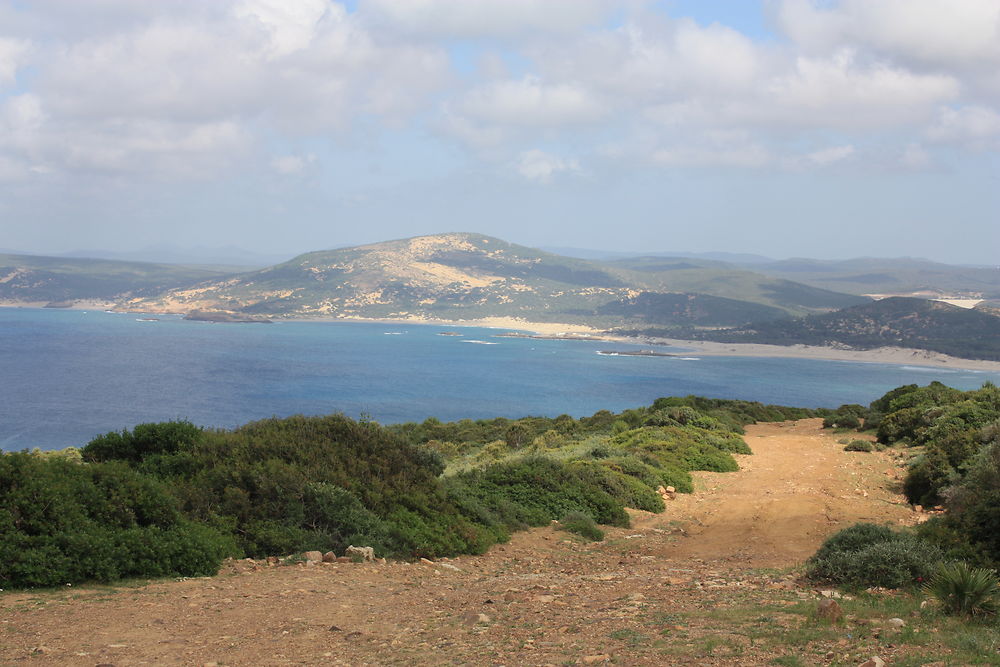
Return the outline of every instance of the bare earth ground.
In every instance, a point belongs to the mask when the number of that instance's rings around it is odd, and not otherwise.
[[[894,453],[848,453],[815,419],[749,427],[746,438],[756,455],[740,457],[741,473],[697,473],[696,494],[678,496],[661,515],[634,511],[632,529],[611,529],[603,543],[586,543],[549,527],[526,532],[484,554],[426,563],[300,565],[273,567],[238,560],[213,578],[0,594],[0,664],[123,665],[452,664],[515,665],[577,664],[764,665],[790,649],[753,630],[758,620],[784,632],[802,620],[781,610],[817,598],[789,569],[802,563],[829,534],[856,521],[911,523],[918,517],[893,490],[900,467]],[[809,647],[820,656],[829,649],[858,665],[842,638],[837,645]],[[818,658],[802,648],[803,664],[830,664],[830,657]]]

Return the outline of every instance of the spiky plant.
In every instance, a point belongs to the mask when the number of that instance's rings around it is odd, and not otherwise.
[[[947,613],[966,616],[994,616],[1000,606],[1000,585],[995,571],[983,568],[971,568],[964,560],[942,565],[938,571],[924,587],[924,592],[938,601]]]

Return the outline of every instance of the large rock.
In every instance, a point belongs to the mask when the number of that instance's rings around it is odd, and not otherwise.
[[[375,558],[373,547],[368,546],[358,547],[351,545],[346,548],[344,556],[353,560],[360,560],[364,562],[374,562]]]
[[[818,618],[826,620],[832,623],[838,623],[843,617],[843,612],[841,607],[835,600],[828,598],[823,598],[818,604],[816,613]]]
[[[323,561],[323,556],[322,552],[318,551],[307,551],[302,554],[303,559],[307,562],[318,563]]]

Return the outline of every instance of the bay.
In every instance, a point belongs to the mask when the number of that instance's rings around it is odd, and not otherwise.
[[[341,412],[352,417],[366,416],[385,424],[434,417],[445,420],[568,414],[581,417],[603,409],[615,411],[650,403],[659,396],[692,394],[809,407],[835,407],[844,403],[867,403],[897,385],[938,381],[963,389],[978,388],[985,380],[1000,383],[1000,373],[884,364],[776,358],[603,356],[600,349],[633,350],[648,346],[589,341],[562,341],[496,337],[497,329],[360,322],[279,322],[272,324],[221,324],[185,321],[178,316],[13,308],[0,308],[0,449],[80,447],[96,435],[150,421],[186,419],[203,426],[228,428],[264,417]],[[684,353],[682,348],[662,348],[666,352]]]

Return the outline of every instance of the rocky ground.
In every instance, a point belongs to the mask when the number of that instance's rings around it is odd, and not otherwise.
[[[739,458],[742,472],[725,474],[697,473],[697,493],[678,496],[661,515],[634,511],[632,529],[611,529],[603,543],[587,543],[551,527],[524,532],[483,556],[414,563],[347,563],[283,566],[243,561],[228,564],[217,577],[0,595],[0,663],[39,665],[344,665],[475,664],[480,665],[641,664],[676,665],[859,664],[869,657],[873,645],[855,639],[880,634],[817,626],[814,613],[819,594],[797,580],[796,568],[830,533],[857,521],[912,523],[920,518],[897,493],[901,461],[894,452],[846,453],[837,436],[821,429],[820,419],[752,426],[745,437],[756,454]],[[892,661],[894,646],[882,644],[882,657]]]

